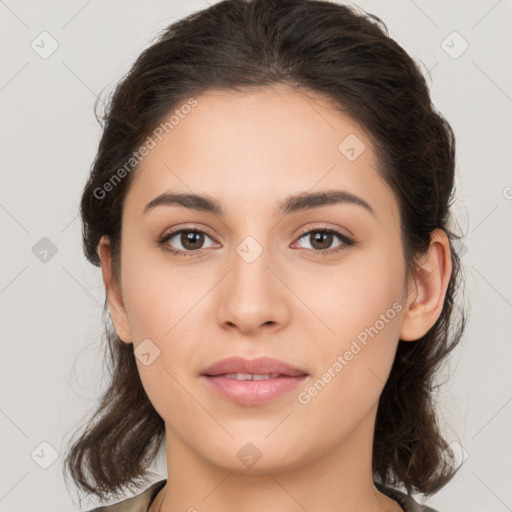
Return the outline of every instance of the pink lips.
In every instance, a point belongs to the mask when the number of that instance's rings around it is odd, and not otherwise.
[[[210,366],[203,371],[201,376],[216,393],[229,401],[243,405],[257,405],[266,403],[290,391],[300,384],[308,376],[307,372],[276,359],[265,357],[250,360],[239,357],[231,357],[219,361]],[[238,380],[225,375],[237,374],[268,375],[272,377],[262,380]]]

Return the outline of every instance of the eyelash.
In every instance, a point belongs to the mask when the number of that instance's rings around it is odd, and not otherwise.
[[[308,249],[299,249],[300,252],[313,252],[315,256],[326,256],[340,252],[355,244],[355,241],[342,233],[334,229],[325,227],[318,227],[316,228],[306,230],[300,233],[297,239],[298,240],[302,239],[306,235],[317,232],[332,234],[338,237],[343,243],[334,248],[322,250]],[[201,233],[207,235],[213,240],[218,243],[213,236],[206,230],[193,227],[189,227],[187,228],[182,228],[171,232],[160,237],[157,242],[158,246],[163,246],[174,236],[183,232],[188,232]],[[179,250],[168,247],[164,247],[165,250],[179,257],[187,257],[196,255],[201,253],[202,250],[188,251]]]

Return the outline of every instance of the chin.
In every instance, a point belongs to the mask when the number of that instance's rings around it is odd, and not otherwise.
[[[289,445],[284,445],[282,440],[277,437],[270,439],[274,434],[265,439],[269,432],[267,428],[264,434],[258,435],[250,434],[246,436],[238,436],[222,443],[216,444],[214,453],[211,449],[204,450],[202,455],[214,465],[236,473],[258,475],[256,474],[277,473],[293,469],[301,464],[300,460],[305,454],[305,447],[299,435],[296,440],[288,436]],[[300,454],[297,447],[300,447]]]

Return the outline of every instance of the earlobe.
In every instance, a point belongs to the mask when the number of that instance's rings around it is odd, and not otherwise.
[[[410,291],[402,321],[400,333],[400,339],[404,341],[415,341],[425,335],[438,319],[441,313],[452,269],[451,255],[448,237],[442,229],[435,229],[431,235],[430,246],[426,254],[419,261],[414,275],[411,279]]]
[[[128,318],[119,285],[113,277],[112,272],[112,257],[109,236],[103,235],[99,242],[97,250],[101,263],[102,276],[108,300],[110,313],[113,324],[120,339],[126,343],[131,343],[132,338],[129,327]]]

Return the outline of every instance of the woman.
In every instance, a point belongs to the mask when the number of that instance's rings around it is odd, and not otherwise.
[[[465,319],[453,320],[459,278],[459,261],[450,227],[450,203],[453,196],[455,149],[452,128],[433,107],[423,75],[405,51],[390,38],[381,20],[349,7],[321,1],[225,0],[173,24],[142,54],[114,91],[107,111],[102,139],[81,203],[84,249],[89,261],[101,267],[113,329],[106,327],[112,366],[111,382],[89,424],[67,453],[66,468],[78,487],[100,498],[120,500],[124,488],[140,489],[147,484],[148,468],[165,444],[168,476],[135,496],[96,511],[258,510],[367,511],[432,510],[413,499],[414,491],[429,496],[444,486],[456,471],[434,415],[435,371],[461,338]]]

